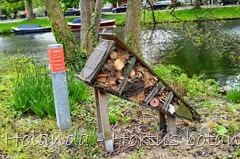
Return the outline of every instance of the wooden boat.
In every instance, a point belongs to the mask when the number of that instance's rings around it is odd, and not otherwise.
[[[100,29],[108,29],[110,30],[115,28],[116,27],[115,22],[115,20],[113,20],[101,19],[100,25]],[[75,19],[71,22],[68,22],[68,25],[72,31],[80,31],[81,27],[81,18],[77,18]]]
[[[23,34],[36,33],[51,32],[51,28],[50,26],[48,27],[41,27],[41,25],[35,24],[23,24],[19,25],[16,29],[16,27],[12,27],[12,31],[13,30],[15,34]]]

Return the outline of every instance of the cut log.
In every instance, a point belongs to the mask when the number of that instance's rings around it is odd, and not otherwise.
[[[111,51],[110,56],[111,59],[117,59],[118,57],[118,53],[115,51]]]
[[[114,61],[114,65],[115,69],[120,70],[122,70],[125,65],[123,61],[119,59],[117,59]]]

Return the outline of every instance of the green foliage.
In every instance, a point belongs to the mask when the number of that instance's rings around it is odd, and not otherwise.
[[[131,121],[131,117],[126,117],[125,114],[125,110],[127,109],[121,108],[121,107],[120,103],[124,103],[124,106],[130,105],[128,104],[130,103],[125,100],[120,99],[120,98],[115,96],[111,96],[108,101],[109,105],[109,116],[110,124],[115,124],[119,122],[124,122],[124,123],[129,121],[130,119]]]
[[[160,64],[153,67],[154,71],[164,80],[180,94],[184,96],[185,95],[192,97],[198,98],[202,97],[215,96],[219,96],[218,94],[219,86],[217,82],[215,80],[211,79],[204,81],[200,80],[201,76],[194,76],[191,78],[187,77],[187,76],[179,67],[171,65],[167,66],[167,67]]]
[[[227,129],[223,126],[219,125],[216,125],[215,127],[218,135],[225,135],[227,133]]]
[[[239,158],[240,156],[240,149],[238,147],[235,153],[233,158]]]
[[[12,69],[16,71],[16,76],[14,80],[13,93],[13,107],[17,110],[19,110],[24,113],[27,112],[32,112],[40,117],[48,115],[51,116],[55,116],[55,113],[53,95],[52,86],[50,73],[48,67],[44,64],[38,64],[34,61],[28,58],[22,57],[16,59],[11,57],[8,62],[8,66],[13,64],[14,68]],[[78,80],[76,78],[73,73],[69,73],[67,77],[68,82],[69,98],[70,104],[80,103],[88,100],[89,94],[89,88],[84,84]]]
[[[240,48],[238,47],[239,37],[234,37],[229,33],[221,28],[219,27],[225,22],[221,21],[217,21],[213,22],[208,20],[208,18],[206,18],[206,22],[203,23],[200,19],[197,23],[190,23],[184,24],[184,28],[182,29],[188,37],[196,47],[201,48],[209,49],[214,48],[215,51],[216,49],[216,53],[220,55],[224,55],[228,58],[230,59],[239,60],[239,54]]]
[[[73,8],[71,7],[78,8],[79,6],[80,0],[70,0],[72,1],[66,0],[60,0],[60,1],[64,6],[65,11],[67,8]]]
[[[115,114],[113,113],[109,113],[108,117],[109,116],[110,125],[111,124],[113,125],[119,121],[119,117]]]
[[[237,123],[231,122],[230,123],[228,126],[228,130],[233,134],[236,134],[237,133],[239,129],[239,125]]]
[[[235,105],[229,104],[227,106],[227,111],[230,112],[236,112],[236,110],[234,106]]]
[[[46,65],[36,65],[35,62],[30,60],[29,58],[22,57],[17,59],[14,58],[10,58],[8,62],[9,62],[8,65],[13,65],[16,72],[16,76],[14,80],[13,93],[13,107],[17,110],[19,110],[23,112],[34,112],[36,115],[41,116],[47,114],[51,116],[54,116],[55,112],[54,111],[54,106],[52,94],[51,83],[50,77]]]
[[[227,93],[227,100],[230,101],[237,103],[240,103],[240,91],[239,91],[235,89],[232,90]]]
[[[209,114],[208,119],[211,119],[211,116],[213,112],[216,107],[216,104],[211,103],[208,101],[206,101],[206,104],[209,110]]]
[[[67,79],[68,77],[68,87],[69,91],[68,93],[69,97],[70,105],[72,105],[76,103],[79,103],[88,101],[88,100],[90,96],[90,88],[85,84],[76,78],[74,74],[72,72],[68,72]]]
[[[87,131],[87,145],[90,147],[97,145],[97,141],[96,130],[93,128],[89,129]]]
[[[11,14],[15,12],[20,10],[24,10],[24,1],[20,0],[15,0],[17,1],[12,2],[14,1],[10,2],[12,1],[8,2],[9,1],[3,1],[0,6],[0,11],[1,9],[5,11],[6,12],[1,13],[4,14],[5,14],[9,16]]]

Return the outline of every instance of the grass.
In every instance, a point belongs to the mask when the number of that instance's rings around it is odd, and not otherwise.
[[[239,91],[235,89],[232,90],[227,93],[227,100],[230,101],[237,103],[240,103],[240,91]]]
[[[12,68],[16,72],[16,76],[13,77],[13,83],[12,105],[17,111],[21,111],[21,113],[33,113],[40,117],[46,116],[47,115],[53,117],[55,116],[55,110],[54,105],[52,85],[51,78],[51,74],[46,64],[38,64],[32,59],[24,57],[20,57],[14,58],[12,57],[5,59],[8,64],[3,67]],[[76,103],[81,103],[86,102],[89,98],[90,91],[88,87],[83,83],[76,79],[73,73],[69,72],[67,74],[69,97],[70,105],[74,105]],[[10,67],[11,64],[14,67]]]
[[[63,132],[57,128],[55,119],[51,117],[39,117],[31,113],[23,114],[19,111],[14,109],[12,99],[14,95],[16,72],[22,69],[23,77],[34,77],[34,70],[30,75],[26,66],[32,66],[32,62],[27,59],[21,58],[14,62],[14,59],[7,60],[1,56],[0,67],[0,122],[0,158],[112,158],[112,155],[122,158],[153,158],[151,157],[159,158],[166,156],[173,158],[177,155],[186,157],[196,155],[201,157],[201,154],[213,154],[207,157],[222,158],[227,153],[232,156],[239,156],[239,147],[230,145],[227,150],[222,146],[216,147],[212,146],[203,148],[199,147],[191,147],[186,151],[182,151],[187,148],[181,145],[177,146],[161,147],[161,153],[158,152],[160,147],[148,146],[131,146],[131,152],[124,152],[130,149],[126,147],[118,147],[119,145],[115,143],[116,151],[110,154],[103,152],[103,148],[97,143],[96,130],[97,127],[96,114],[93,100],[79,101],[87,96],[88,99],[93,97],[90,91],[79,93],[79,95],[84,94],[79,100],[78,95],[74,95],[74,92],[79,92],[83,86],[76,88],[80,81],[71,78],[75,75],[70,74],[69,80],[73,81],[72,84],[75,89],[72,93],[69,92],[73,98],[71,106],[71,112],[73,124],[72,128]],[[182,132],[186,129],[202,134],[206,133],[212,135],[216,134],[233,135],[240,133],[239,114],[235,109],[240,109],[239,105],[228,106],[229,104],[219,98],[215,93],[217,87],[213,81],[204,83],[196,77],[191,81],[178,67],[172,66],[166,67],[158,65],[155,69],[159,75],[160,75],[171,84],[178,83],[187,95],[190,102],[195,105],[196,110],[203,116],[201,123],[193,123],[183,120],[177,120],[177,124],[179,132],[178,134],[181,139]],[[117,136],[131,131],[133,135],[137,133],[144,136],[155,134],[158,117],[156,112],[113,96],[108,96],[109,116],[111,123],[111,129]],[[41,81],[46,81],[37,78],[44,74],[45,67],[37,70],[42,73],[34,79],[32,83],[33,87],[35,82],[41,82],[37,84],[42,87]],[[211,116],[208,121],[204,116],[211,111]],[[15,138],[17,134],[19,138],[17,144]],[[26,84],[30,80],[20,82]],[[205,102],[208,98],[210,102]],[[204,102],[205,106],[201,107]],[[196,151],[201,152],[196,154]],[[163,156],[159,157],[160,153]],[[214,103],[217,107],[213,106]],[[123,152],[125,156],[122,156]]]
[[[0,23],[0,33],[8,33],[12,32],[11,28],[14,27],[18,27],[18,25],[23,24],[38,24],[42,26],[42,27],[49,26],[51,25],[49,19],[47,18],[38,18],[30,20],[25,19],[22,21],[13,22],[5,23]]]
[[[229,7],[224,7],[208,8],[194,9],[174,10],[171,15],[171,10],[155,10],[155,16],[156,20],[158,23],[175,21],[192,21],[197,20],[197,18],[215,19],[219,19],[240,18],[240,7],[238,6],[233,6]],[[30,21],[28,20],[24,20],[20,22],[2,23],[0,23],[0,33],[10,33],[11,31],[11,27],[16,27],[20,24],[39,24],[43,26],[51,26],[50,21],[46,18],[37,18]],[[111,19],[115,19],[116,21],[116,25],[124,25],[125,23],[126,18],[126,14],[104,14],[103,13],[102,18]],[[144,15],[143,11],[141,16],[143,22],[143,19],[147,19],[144,21],[147,23],[151,23],[153,22],[152,18],[152,14],[150,11],[146,11]],[[76,17],[67,17],[67,21],[71,21]]]

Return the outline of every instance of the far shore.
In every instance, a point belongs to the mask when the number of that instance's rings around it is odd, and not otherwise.
[[[240,20],[240,5],[235,5],[237,6],[226,6],[206,7],[206,6],[199,9],[187,8],[177,9],[173,11],[171,10],[155,10],[154,13],[156,21],[157,24],[168,23],[191,22],[202,20],[202,21],[211,20]],[[19,24],[38,24],[42,26],[43,27],[49,26],[51,25],[49,20],[48,17],[38,17],[36,18],[31,20],[25,19],[16,19],[0,20],[0,34],[9,34],[13,33],[12,28],[13,27],[18,27]],[[115,13],[117,14],[109,13],[103,13],[101,18],[110,19],[115,19],[116,21],[116,25],[119,26],[123,26],[125,25],[126,15],[125,13]],[[152,12],[150,11],[143,11],[141,16],[142,18],[142,22],[150,24],[153,23]],[[72,21],[72,20],[77,17],[66,17],[67,21]]]

